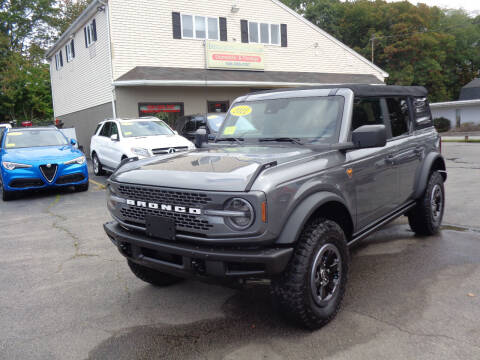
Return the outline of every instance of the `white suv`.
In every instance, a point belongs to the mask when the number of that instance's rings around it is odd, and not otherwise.
[[[124,119],[106,120],[100,123],[91,139],[90,151],[95,175],[101,175],[108,171],[113,171],[120,163],[123,159],[137,157],[141,159],[152,156],[190,150],[195,148],[194,144],[178,134],[174,131],[164,122],[156,118],[143,118],[139,119]]]

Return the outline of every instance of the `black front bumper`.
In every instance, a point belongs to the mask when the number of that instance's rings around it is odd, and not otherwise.
[[[123,255],[132,261],[142,265],[175,275],[183,277],[199,276],[225,278],[257,278],[268,277],[283,272],[287,265],[293,252],[293,248],[263,248],[253,249],[223,248],[203,246],[198,246],[182,243],[169,242],[148,237],[144,234],[125,230],[117,222],[113,221],[104,224],[104,229],[109,237]]]

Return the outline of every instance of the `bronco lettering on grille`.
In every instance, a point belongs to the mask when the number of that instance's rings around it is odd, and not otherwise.
[[[129,205],[143,208],[156,209],[160,209],[164,211],[171,211],[179,213],[186,213],[196,215],[201,215],[202,212],[201,209],[195,208],[191,208],[183,206],[177,206],[165,204],[152,203],[143,201],[138,201],[127,199],[126,203]]]

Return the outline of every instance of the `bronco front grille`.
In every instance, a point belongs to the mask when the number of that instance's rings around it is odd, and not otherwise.
[[[213,201],[206,194],[195,192],[184,192],[164,190],[144,187],[120,185],[118,188],[119,193],[123,195],[128,199],[145,201],[158,203],[179,205],[183,206],[194,207],[201,205],[205,205]]]
[[[182,228],[191,231],[200,230],[207,231],[213,227],[207,220],[202,220],[195,215],[193,215],[182,213],[177,213],[159,210],[157,209],[151,209],[136,207],[131,207],[127,208],[122,208],[120,211],[125,220],[130,221],[128,222],[136,223],[141,226],[145,226],[145,219],[146,215],[153,215],[172,218],[175,220],[176,228]]]

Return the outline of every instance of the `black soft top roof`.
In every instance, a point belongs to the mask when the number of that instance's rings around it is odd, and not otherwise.
[[[362,97],[391,96],[402,96],[425,97],[427,96],[428,92],[424,86],[405,86],[383,85],[374,85],[352,84],[339,84],[337,85],[332,85],[318,86],[295,88],[287,88],[257,92],[248,95],[253,95],[263,93],[265,94],[272,93],[290,91],[324,89],[343,89],[347,88],[352,90],[356,96]]]

